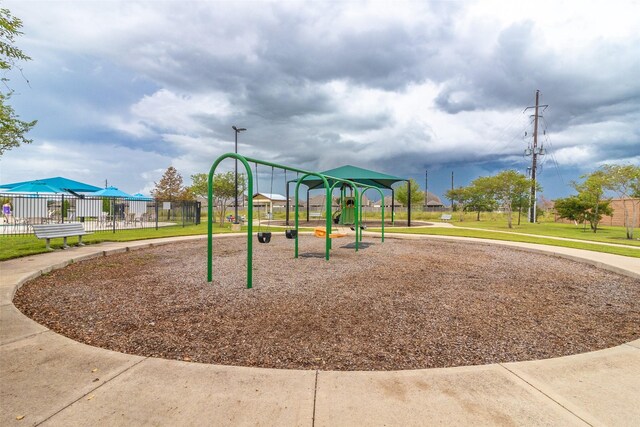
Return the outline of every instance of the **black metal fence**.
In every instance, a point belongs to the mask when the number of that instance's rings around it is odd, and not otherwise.
[[[0,221],[0,235],[24,235],[33,233],[32,224],[79,222],[83,224],[86,231],[95,232],[116,232],[122,230],[176,226],[199,224],[201,212],[200,202],[192,201],[167,201],[121,198],[105,198],[89,196],[81,197],[59,194],[45,195],[7,194],[0,194],[3,206],[2,217]]]

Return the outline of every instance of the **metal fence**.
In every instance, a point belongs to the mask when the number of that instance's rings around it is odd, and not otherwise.
[[[122,230],[153,228],[199,224],[201,212],[200,202],[192,201],[166,201],[122,198],[105,198],[89,196],[79,197],[59,194],[47,195],[0,194],[3,206],[2,217],[0,221],[0,235],[25,235],[33,233],[32,224],[79,222],[83,224],[84,230],[92,232],[116,232]]]

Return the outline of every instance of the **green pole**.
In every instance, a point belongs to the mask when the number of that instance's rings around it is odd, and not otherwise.
[[[324,175],[317,173],[312,172],[300,171],[305,174],[299,178],[296,184],[296,188],[295,192],[296,204],[299,199],[299,191],[300,185],[304,179],[310,176],[316,176],[322,179],[327,194],[328,196],[330,191],[328,182]],[[330,258],[329,254],[331,246],[331,243],[329,235],[330,231],[330,209],[331,205],[327,204],[327,210],[328,214],[326,220],[326,228],[327,232],[325,238],[325,259],[328,260]],[[298,258],[298,240],[296,236],[296,243],[294,246],[294,258]],[[298,226],[298,211],[296,208],[296,229]]]
[[[299,234],[298,230],[299,226],[299,193],[297,188],[296,186],[295,197],[295,202],[294,219],[296,234],[295,232],[294,253],[294,258],[298,259],[298,242]],[[308,203],[307,206],[308,208]]]
[[[248,198],[249,207],[248,208],[247,247],[247,288],[252,288],[252,241],[253,219],[253,177],[250,166],[245,157],[234,153],[228,153],[218,157],[210,169],[208,179],[208,224],[207,228],[208,234],[208,252],[207,275],[208,282],[212,282],[213,227],[213,194],[214,174],[217,167],[221,161],[227,158],[233,158],[241,161],[245,167],[247,172],[249,193]]]
[[[295,214],[295,226],[297,232],[299,228],[299,186],[307,176],[315,176],[322,179],[328,202],[326,208],[326,218],[325,259],[329,261],[331,244],[330,234],[332,225],[331,210],[331,195],[337,182],[342,182],[347,184],[355,190],[356,215],[354,215],[356,228],[356,252],[359,248],[358,244],[362,237],[359,225],[359,219],[361,219],[361,202],[357,186],[354,182],[321,174],[248,157],[233,153],[226,153],[216,159],[209,171],[207,196],[208,200],[207,247],[208,252],[207,279],[211,283],[213,274],[212,264],[213,244],[213,185],[215,170],[221,161],[228,158],[233,158],[241,161],[247,171],[249,195],[247,238],[247,288],[252,288],[252,248],[253,226],[253,176],[249,163],[255,163],[304,174],[297,180],[295,198],[296,203]],[[294,257],[298,257],[298,233],[296,233]],[[384,240],[384,205],[382,209],[383,222],[382,227]],[[330,188],[328,179],[335,180],[334,184]],[[362,187],[377,188],[370,186],[362,185]]]

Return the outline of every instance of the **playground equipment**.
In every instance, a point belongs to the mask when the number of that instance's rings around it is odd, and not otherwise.
[[[350,165],[346,165],[340,167],[320,172],[321,175],[344,179],[356,183],[356,185],[363,185],[363,189],[370,187],[391,191],[391,220],[394,224],[395,216],[395,191],[393,187],[394,183],[406,181],[410,191],[411,182],[407,179],[357,167]],[[309,199],[309,191],[311,190],[323,188],[324,184],[321,180],[313,176],[305,179],[305,184],[308,188],[307,193],[307,202]],[[411,227],[411,199],[409,198],[407,205],[407,225]],[[309,208],[307,204],[307,214]],[[355,212],[360,212],[356,208]],[[287,216],[287,223],[289,219]]]
[[[257,234],[257,238],[259,243],[265,244],[270,242],[272,236],[272,232],[263,232],[261,225],[261,217],[262,216],[258,215],[258,224],[259,230]],[[256,179],[256,192],[259,193],[259,186],[257,176],[258,178],[258,163],[255,163]],[[271,193],[273,186],[273,175],[274,169],[272,165],[271,182]],[[251,211],[254,206],[250,206]]]
[[[346,196],[345,186],[343,185],[341,188],[340,204],[340,208],[333,213],[333,220],[335,224],[345,225],[349,225],[353,226],[355,222],[356,213],[355,206],[355,200],[352,193],[350,196]]]
[[[314,235],[317,237],[326,237],[327,231],[327,229],[323,227],[316,227],[314,230]],[[340,238],[345,237],[348,235],[345,233],[334,232],[329,234],[329,238]]]
[[[286,224],[287,228],[285,231],[285,237],[288,239],[293,239],[297,237],[298,231],[294,229],[289,228],[288,221]],[[287,171],[285,168],[284,172],[284,176],[285,186],[289,185],[288,184],[287,177]],[[287,201],[287,217],[288,215],[288,199]]]
[[[373,188],[380,192],[382,198],[382,192],[379,188],[363,184],[357,184],[349,180],[317,173],[247,157],[234,153],[226,153],[217,158],[210,169],[208,179],[208,249],[207,280],[211,283],[213,275],[212,255],[213,251],[213,187],[215,170],[221,161],[228,158],[239,160],[245,168],[247,174],[248,194],[247,256],[247,288],[252,288],[252,270],[253,248],[252,244],[253,224],[253,197],[254,177],[249,163],[256,163],[256,179],[257,177],[257,165],[260,164],[272,167],[272,181],[273,179],[273,168],[277,168],[292,171],[302,175],[296,180],[295,201],[295,230],[291,230],[289,238],[295,239],[294,252],[294,258],[298,258],[299,234],[299,187],[307,177],[314,177],[322,182],[326,193],[327,200],[331,200],[331,195],[335,187],[339,184],[346,184],[355,193],[355,210],[360,214],[355,216],[354,222],[355,228],[355,250],[358,251],[359,243],[362,239],[362,231],[358,225],[362,214],[358,208],[361,200],[358,188],[368,189]],[[331,245],[331,233],[325,233],[325,260],[329,260]],[[331,230],[331,205],[327,204],[325,217],[326,223],[325,230]],[[259,234],[258,239],[259,243],[267,243],[271,238],[271,233],[262,232],[262,242]],[[382,242],[384,242],[384,207],[382,207]],[[261,227],[260,218],[258,226]]]

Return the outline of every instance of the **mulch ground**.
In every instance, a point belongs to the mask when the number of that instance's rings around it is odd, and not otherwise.
[[[293,242],[276,233],[269,245],[254,244],[254,289],[245,289],[246,238],[215,239],[214,283],[206,283],[206,241],[179,243],[84,261],[45,275],[24,285],[17,293],[13,303],[29,317],[55,331],[80,342],[125,353],[207,363],[258,367],[333,370],[392,370],[458,366],[548,358],[606,348],[640,338],[640,281],[567,260],[486,244],[425,240],[365,239],[365,247],[356,253],[351,238],[335,239],[330,262],[323,259],[324,241],[310,236],[300,236],[301,257],[293,260]]]

